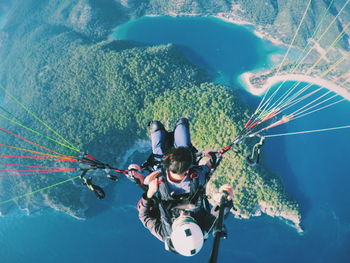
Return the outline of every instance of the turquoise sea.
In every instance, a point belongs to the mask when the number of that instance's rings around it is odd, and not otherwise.
[[[6,22],[6,17],[11,6],[12,2],[11,2],[7,0],[2,0],[0,3],[0,30],[3,27]]]
[[[280,177],[284,183],[288,192],[301,204],[305,233],[300,235],[283,221],[266,216],[245,220],[237,220],[230,217],[226,220],[229,234],[228,239],[222,241],[220,249],[219,262],[264,263],[295,263],[323,262],[346,263],[350,262],[350,174],[349,170],[350,142],[350,130],[340,130],[331,132],[280,137],[267,139],[263,151],[262,164]],[[10,216],[0,218],[0,263],[83,262],[204,262],[208,259],[211,247],[211,240],[207,242],[200,254],[192,258],[185,258],[165,251],[162,244],[145,229],[138,220],[135,207],[141,191],[125,179],[107,189],[108,198],[102,201],[92,197],[88,202],[90,207],[88,219],[83,221],[74,219],[62,213],[46,210],[27,217],[21,212],[12,212]],[[218,82],[237,88],[237,76],[243,72],[267,66],[269,62],[268,55],[276,51],[276,47],[254,36],[249,29],[231,24],[212,18],[179,18],[157,17],[137,19],[117,29],[114,36],[119,39],[125,39],[147,44],[156,44],[175,43],[181,46],[190,60],[208,70]],[[271,131],[271,133],[287,132],[346,125],[350,125],[350,102],[345,102],[334,107],[311,115]],[[254,108],[259,100],[246,93],[242,90],[242,95]]]

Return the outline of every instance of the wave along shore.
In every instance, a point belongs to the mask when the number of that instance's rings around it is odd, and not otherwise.
[[[247,91],[254,95],[259,96],[265,93],[270,88],[278,83],[285,81],[297,81],[310,83],[327,89],[336,93],[346,99],[350,101],[350,94],[347,90],[328,80],[318,77],[313,77],[300,74],[292,74],[280,75],[267,78],[262,85],[256,86],[253,85],[250,80],[254,75],[254,73],[246,72],[248,73],[243,73],[240,77],[240,83],[246,87]]]

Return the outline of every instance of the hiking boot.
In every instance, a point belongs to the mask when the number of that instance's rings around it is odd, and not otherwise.
[[[178,120],[175,126],[175,127],[181,124],[186,125],[184,126],[189,127],[189,120],[186,118],[182,118]]]
[[[159,130],[165,130],[164,125],[159,121],[150,121],[148,124],[149,129],[151,133],[153,133]]]

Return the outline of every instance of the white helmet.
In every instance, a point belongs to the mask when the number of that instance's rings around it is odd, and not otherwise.
[[[204,240],[203,233],[201,229],[193,218],[189,216],[179,216],[174,222],[172,226],[171,241],[174,248],[178,253],[184,256],[192,256],[198,253],[201,249],[203,245]]]

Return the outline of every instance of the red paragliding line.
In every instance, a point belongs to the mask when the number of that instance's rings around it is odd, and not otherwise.
[[[25,167],[37,168],[44,169],[55,169],[53,170],[62,169],[59,167],[53,167],[37,166],[26,165],[20,164],[16,164],[4,163],[0,163],[0,165],[16,166]],[[64,169],[72,169],[70,168],[61,168]]]
[[[250,119],[244,124],[244,128],[248,128],[248,127],[252,122],[252,120]]]
[[[4,174],[0,175],[0,177],[7,177],[14,176],[31,175],[44,174],[51,173],[65,172],[78,170],[75,168],[69,168],[67,169],[51,170],[42,170],[39,172],[31,173],[9,174]],[[23,169],[22,171],[24,171]],[[35,171],[34,169],[33,171]]]
[[[77,162],[77,160],[72,157],[68,156],[67,157],[55,156],[20,156],[4,155],[0,155],[0,158],[16,158],[29,159],[46,160],[58,161],[73,162]]]
[[[64,155],[60,153],[48,148],[33,142],[20,136],[9,131],[3,128],[0,128],[0,130],[1,130],[14,136],[29,143],[39,147],[48,151],[59,155],[64,156]]]
[[[56,170],[46,169],[37,170],[29,169],[7,169],[3,170],[0,170],[0,172],[35,172],[50,171],[54,171]],[[63,169],[57,168],[57,170],[63,170],[72,169],[76,169],[74,168],[61,168]]]
[[[288,122],[292,119],[293,119],[294,116],[291,114],[292,115],[284,116],[278,121],[277,121],[274,123],[264,128],[264,130],[268,130],[269,129],[280,125]]]

